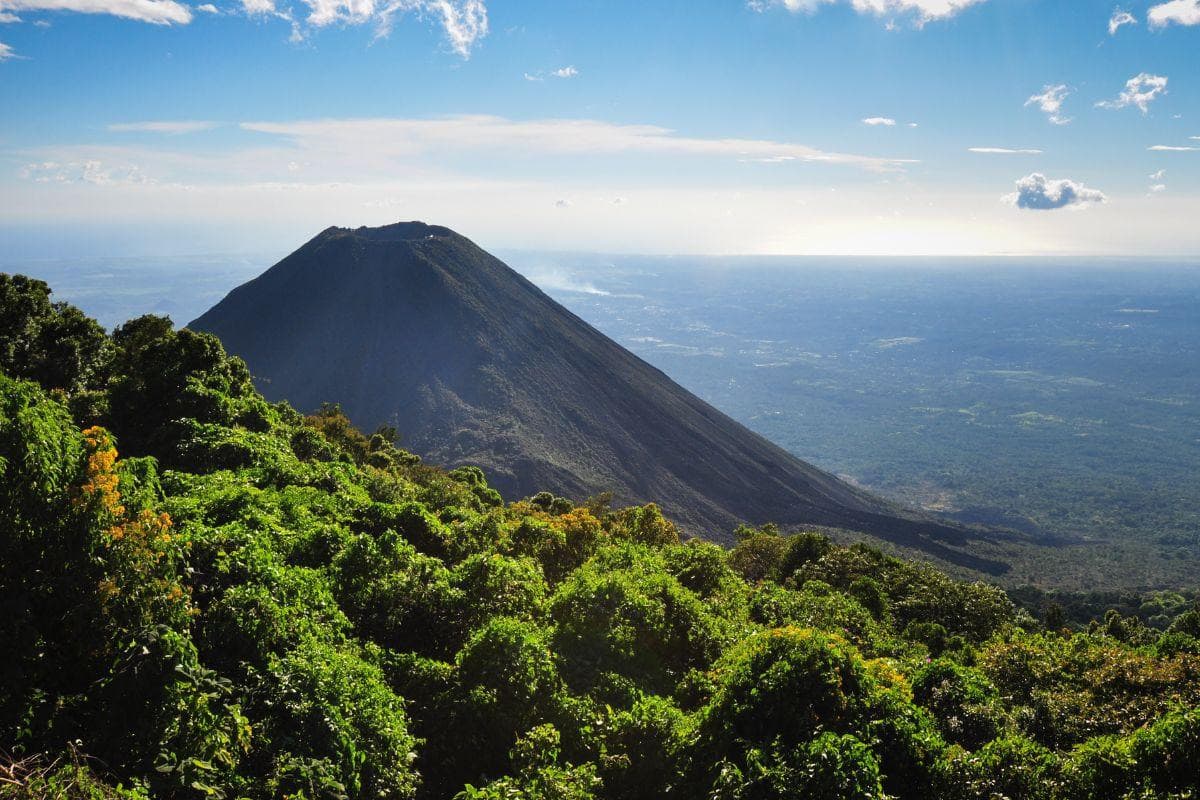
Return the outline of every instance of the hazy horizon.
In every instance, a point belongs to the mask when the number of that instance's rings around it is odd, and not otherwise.
[[[1200,255],[1200,85],[1196,69],[1200,0],[1134,3],[973,0],[728,0],[687,6],[620,2],[591,5],[473,0],[341,3],[322,0],[232,0],[194,5],[178,0],[0,0],[0,230],[6,251],[19,257],[187,253],[290,250],[323,228],[421,219],[453,227],[489,249],[816,255]]]

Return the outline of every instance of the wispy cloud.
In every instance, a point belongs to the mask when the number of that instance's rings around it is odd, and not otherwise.
[[[19,172],[20,177],[38,183],[80,183],[107,186],[117,184],[143,184],[151,182],[137,166],[121,166],[117,167],[106,165],[99,160],[65,162],[48,161],[26,164]]]
[[[1139,108],[1143,114],[1147,113],[1151,102],[1167,91],[1168,77],[1143,72],[1129,79],[1126,83],[1124,89],[1115,100],[1097,102],[1095,107],[1110,109],[1119,109],[1131,106]]]
[[[1152,180],[1158,181],[1163,179],[1166,174],[1166,169],[1160,169],[1148,175],[1148,177]]]
[[[1006,155],[1035,155],[1044,153],[1041,149],[1025,148],[1021,148],[1015,149],[1011,148],[991,147],[969,147],[968,152],[979,154]]]
[[[869,126],[881,126],[892,127],[896,125],[896,121],[894,119],[882,117],[870,117],[862,119],[862,123]]]
[[[7,61],[18,57],[11,47],[5,43],[0,42],[0,62]]]
[[[1194,146],[1182,146],[1160,145],[1153,145],[1148,148],[1149,151],[1172,152],[1185,152],[1200,151],[1200,147]]]
[[[144,121],[140,122],[109,124],[106,129],[113,132],[149,132],[175,135],[199,132],[212,129],[217,126],[217,123],[208,121]]]
[[[1195,25],[1200,25],[1200,0],[1170,0],[1172,1],[1152,6],[1147,15],[1150,26],[1154,28],[1159,28],[1172,24],[1176,24],[1188,26]]]
[[[820,6],[845,2],[858,12],[883,17],[903,16],[912,18],[919,26],[931,21],[950,17],[969,7],[985,2],[987,0],[749,0],[748,7],[758,11],[764,11],[776,7],[783,8],[792,12],[814,13]],[[893,24],[889,19],[889,27]]]
[[[1042,92],[1029,97],[1024,106],[1036,105],[1044,113],[1052,124],[1063,125],[1070,123],[1071,118],[1063,116],[1061,112],[1063,103],[1073,91],[1065,84],[1054,85],[1048,84],[1043,87]]]
[[[447,38],[455,52],[466,59],[477,42],[488,34],[488,19],[486,6],[483,0],[411,0],[419,8],[440,15]]]
[[[21,20],[19,16],[5,11],[0,11],[0,24],[8,24],[19,23]]]
[[[1108,31],[1110,36],[1115,35],[1119,28],[1125,25],[1137,25],[1137,20],[1133,15],[1126,11],[1115,9],[1108,23]]]
[[[110,15],[159,25],[188,24],[192,19],[192,12],[189,6],[174,0],[0,0],[0,11],[18,12],[27,11],[33,12],[47,11]]]
[[[569,79],[579,75],[578,69],[572,65],[568,65],[557,69],[551,70],[548,74],[551,77],[561,79]],[[544,82],[547,74],[540,71],[532,73],[528,72],[523,73],[523,76],[526,81],[537,82]]]
[[[1033,173],[1016,181],[1016,192],[1004,196],[1004,201],[1026,210],[1054,210],[1066,208],[1083,208],[1089,205],[1107,202],[1107,197],[1103,192],[1086,187],[1082,184],[1069,179],[1049,179],[1041,173]]]
[[[910,160],[825,151],[799,143],[754,139],[689,137],[656,125],[616,124],[593,120],[554,119],[519,121],[489,115],[462,115],[435,119],[403,119],[391,118],[242,123],[245,130],[285,137],[301,150],[345,154],[361,152],[392,158],[409,158],[425,152],[475,151],[480,152],[513,151],[529,155],[649,153],[741,159],[775,159],[809,163],[842,164],[875,171],[886,171],[899,169]]]

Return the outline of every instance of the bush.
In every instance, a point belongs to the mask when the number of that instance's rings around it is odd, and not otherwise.
[[[263,737],[256,737],[256,746],[265,750],[254,754],[258,762],[271,764],[266,784],[279,796],[306,790],[309,780],[334,781],[353,797],[405,798],[414,796],[420,780],[413,767],[418,742],[409,734],[403,700],[390,690],[380,669],[352,651],[308,638],[296,649],[271,661],[268,677],[274,699],[261,713],[268,714]]]

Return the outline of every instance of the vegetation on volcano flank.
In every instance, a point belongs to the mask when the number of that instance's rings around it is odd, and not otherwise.
[[[144,316],[107,335],[72,309],[52,305],[46,285],[0,275],[0,643],[0,798],[463,798],[467,800],[705,797],[726,800],[785,798],[1188,798],[1200,790],[1200,614],[1185,609],[1164,632],[1115,612],[1087,627],[1047,629],[989,584],[958,582],[925,565],[900,561],[863,545],[840,547],[817,533],[742,527],[732,549],[681,536],[655,505],[616,509],[603,497],[580,505],[545,492],[506,505],[478,468],[438,469],[395,447],[395,430],[361,434],[331,405],[308,417],[259,396],[242,361],[227,356],[216,338]]]

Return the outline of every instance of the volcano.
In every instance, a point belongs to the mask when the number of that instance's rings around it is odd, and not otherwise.
[[[399,429],[403,446],[439,466],[478,465],[507,500],[546,490],[578,500],[610,490],[619,503],[656,502],[685,532],[727,542],[737,524],[774,522],[788,529],[812,524],[858,531],[967,567],[996,574],[1005,566],[962,549],[979,533],[897,506],[799,460],[701,400],[563,307],[505,264],[447,227],[408,222],[372,228],[329,228],[258,277],[238,287],[188,327],[217,334],[229,351],[245,359],[262,394],[307,412],[336,401],[356,425],[368,431],[385,424]]]

